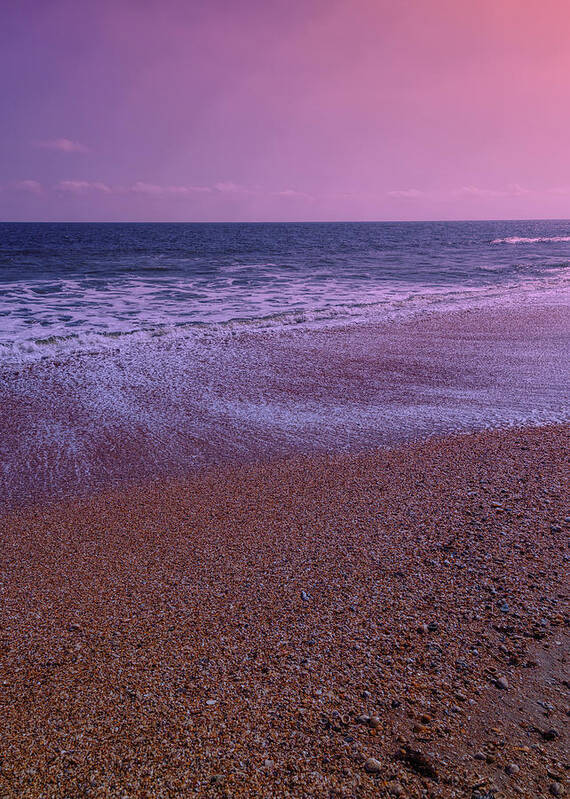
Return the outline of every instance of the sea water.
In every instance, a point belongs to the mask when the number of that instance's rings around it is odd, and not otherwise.
[[[221,463],[288,455],[369,450],[419,438],[512,425],[560,423],[569,419],[570,287],[570,221],[373,224],[0,224],[0,505],[83,492],[128,480],[154,480]]]
[[[378,319],[391,313],[416,312],[446,303],[465,306],[492,297],[557,289],[568,285],[570,258],[570,221],[376,223],[182,224],[68,224],[0,223],[0,360],[16,362],[84,348],[105,347],[110,337],[159,335],[208,326],[214,331],[221,325],[278,326],[365,317]]]

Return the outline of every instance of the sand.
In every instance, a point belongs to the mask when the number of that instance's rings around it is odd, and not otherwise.
[[[551,426],[450,437],[373,454],[301,457],[210,470],[185,480],[148,482],[78,499],[28,507],[1,520],[0,797],[471,797],[533,797],[564,795],[568,674],[568,426]]]

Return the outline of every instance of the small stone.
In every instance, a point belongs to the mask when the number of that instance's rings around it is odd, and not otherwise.
[[[375,729],[381,726],[381,719],[377,716],[374,716],[370,717],[369,722],[368,722],[371,727]]]
[[[215,774],[210,777],[210,783],[213,784],[222,784],[225,780],[225,776],[221,774]]]
[[[418,774],[428,777],[437,781],[438,777],[436,766],[432,759],[420,751],[413,749],[408,745],[404,745],[404,747],[397,753],[396,757],[406,762]]]
[[[553,782],[549,787],[549,791],[553,796],[560,797],[564,795],[564,788],[562,784],[558,782]]]
[[[519,766],[515,763],[511,763],[506,766],[505,770],[507,774],[512,775],[516,775],[520,770]]]
[[[474,754],[473,758],[480,761],[484,761],[486,760],[486,756],[485,753],[479,751]]]
[[[544,740],[549,741],[554,740],[559,737],[559,734],[557,730],[553,728],[551,728],[541,733]]]
[[[362,695],[363,699],[367,700],[371,699],[372,695],[369,691],[365,690],[362,693]]]
[[[357,723],[362,724],[368,724],[370,721],[370,716],[369,716],[365,714],[361,714],[356,718]]]
[[[73,632],[82,632],[82,627],[77,623],[70,623],[68,626],[68,631]]]
[[[510,687],[509,686],[508,680],[504,677],[499,677],[496,681],[495,683],[496,687],[502,690],[506,690]]]
[[[434,622],[430,622],[427,626],[429,632],[435,632],[439,629],[439,625],[438,624]]]
[[[304,591],[305,590],[301,591],[301,597],[302,601],[306,602],[310,601],[310,595],[306,592]]]
[[[210,699],[206,700],[206,706],[212,706],[216,704],[218,700],[214,699]]]
[[[386,786],[388,792],[391,796],[398,797],[403,797],[405,792],[403,787],[400,782],[394,781],[390,781]]]
[[[264,759],[264,764],[265,768],[269,769],[273,769],[275,764],[273,760],[271,759],[266,759],[265,761]]]
[[[370,757],[365,761],[364,766],[365,770],[369,773],[376,773],[380,772],[382,768],[382,764],[377,759]]]

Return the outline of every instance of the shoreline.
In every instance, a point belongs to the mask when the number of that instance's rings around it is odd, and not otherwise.
[[[568,656],[568,506],[568,424],[457,435],[370,453],[302,456],[218,467],[181,479],[161,479],[28,508],[1,519],[3,589],[1,654],[3,735],[0,796],[116,796],[371,797],[495,797],[564,795]]]
[[[304,454],[374,450],[424,438],[515,425],[568,422],[567,353],[570,317],[563,305],[539,305],[517,308],[491,308],[429,315],[402,321],[348,326],[332,330],[309,329],[247,335],[193,347],[183,342],[158,340],[88,358],[36,362],[0,381],[0,502],[15,505],[21,501],[88,492],[137,480],[168,479],[215,464],[248,462]]]

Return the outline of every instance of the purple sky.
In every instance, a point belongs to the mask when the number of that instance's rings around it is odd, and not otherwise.
[[[206,0],[0,0],[0,80],[2,103],[0,131],[0,220],[323,220],[570,217],[570,6],[567,0]]]

